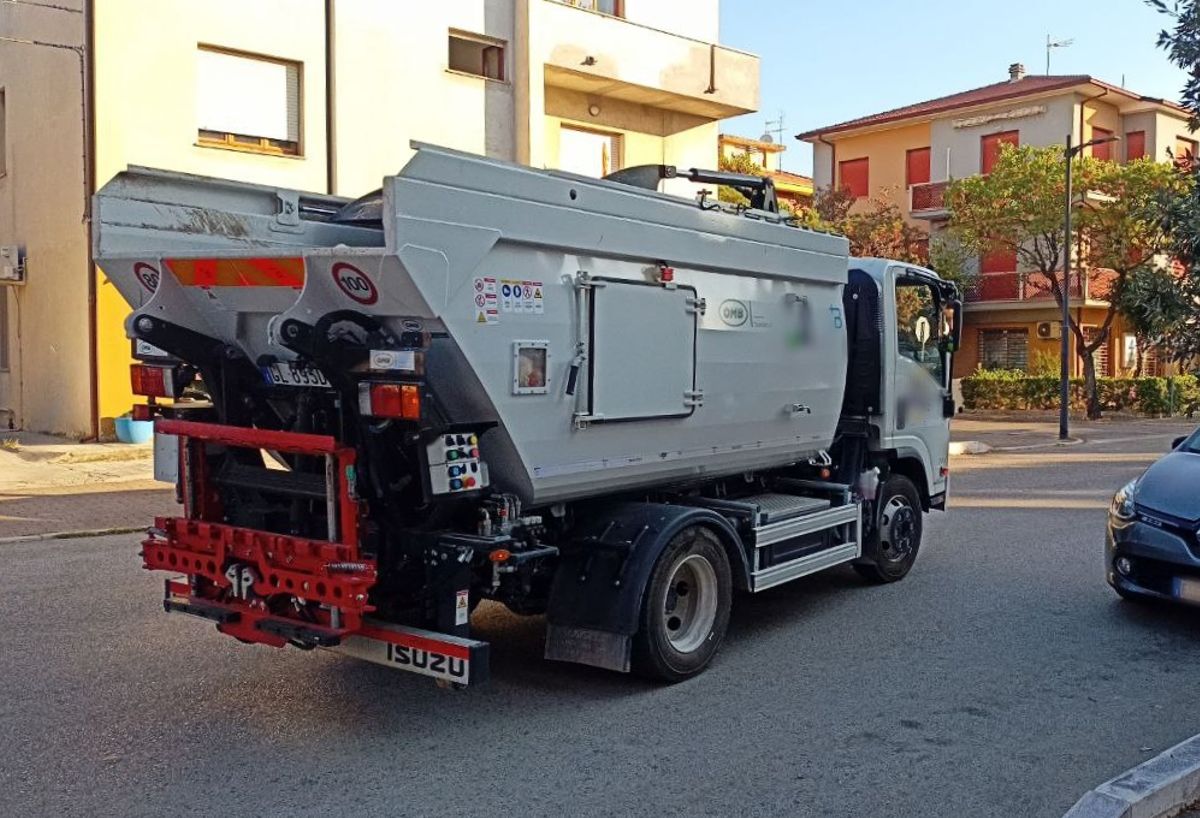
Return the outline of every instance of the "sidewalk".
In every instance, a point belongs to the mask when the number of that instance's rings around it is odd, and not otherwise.
[[[154,516],[170,513],[175,506],[174,489],[152,479],[152,447],[120,444],[82,444],[51,436],[22,433],[0,436],[0,542],[13,538],[48,536],[72,532],[141,528],[150,525]]]
[[[951,422],[951,439],[953,443],[965,444],[971,442],[983,444],[988,451],[1012,451],[1052,449],[1060,445],[1058,437],[1059,430],[1057,413],[1041,412],[984,413],[961,413]],[[1115,442],[1127,437],[1143,437],[1155,435],[1170,437],[1188,434],[1196,428],[1196,421],[1179,418],[1154,419],[1124,416],[1114,416],[1095,421],[1071,418],[1069,428],[1071,443],[1092,443]]]

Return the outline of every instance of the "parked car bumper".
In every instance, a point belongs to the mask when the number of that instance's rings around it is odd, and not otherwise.
[[[1105,563],[1107,581],[1116,590],[1128,594],[1200,606],[1200,545],[1195,536],[1150,524],[1138,519],[1126,522],[1110,516],[1107,527]]]

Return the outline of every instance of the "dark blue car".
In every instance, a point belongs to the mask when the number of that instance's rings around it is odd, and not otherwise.
[[[1120,489],[1113,498],[1108,519],[1106,546],[1106,573],[1109,584],[1124,598],[1169,600],[1200,606],[1200,428],[1190,435],[1174,440],[1172,452],[1151,465],[1143,474]]]

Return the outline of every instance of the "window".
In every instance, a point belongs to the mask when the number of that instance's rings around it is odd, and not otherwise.
[[[197,55],[196,90],[199,143],[205,146],[283,155],[301,155],[301,64],[259,56],[231,52],[201,46]]]
[[[991,173],[999,157],[1003,145],[1019,146],[1019,131],[1007,131],[981,137],[981,170],[984,175]]]
[[[624,17],[624,0],[561,0],[566,4],[605,14],[612,16]]]
[[[449,35],[448,58],[448,66],[450,70],[499,81],[505,81],[505,41],[453,30]]]
[[[869,196],[869,158],[863,158],[839,162],[839,172],[840,186],[855,198],[863,198]]]
[[[560,130],[559,161],[559,168],[577,174],[599,178],[607,175],[621,168],[621,135],[562,126]]]
[[[1126,157],[1127,162],[1146,157],[1146,135],[1145,131],[1134,131],[1127,133],[1125,137]]]
[[[1174,155],[1175,161],[1178,165],[1190,167],[1197,155],[1197,142],[1193,140],[1182,137],[1177,137]]]
[[[1017,271],[1017,254],[1014,250],[1004,249],[995,249],[980,258],[980,273],[1010,273]]]
[[[0,88],[0,176],[7,175],[7,140],[6,135],[7,114],[6,107],[6,94],[5,89]]]
[[[929,147],[908,150],[906,156],[906,186],[929,183],[931,176],[931,152]]]
[[[1091,156],[1099,160],[1108,161],[1112,159],[1113,142],[1105,142],[1100,144],[1096,144],[1091,147]],[[1092,140],[1110,139],[1114,133],[1110,130],[1096,127],[1092,127]]]
[[[9,327],[8,308],[8,286],[0,284],[0,372],[6,372],[10,369],[8,331]]]
[[[1028,362],[1028,328],[1017,329],[984,329],[979,331],[979,367],[983,369],[1003,369],[1026,370]]]

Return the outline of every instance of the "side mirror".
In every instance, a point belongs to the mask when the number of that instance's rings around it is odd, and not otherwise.
[[[1189,436],[1184,435],[1176,438],[1172,441],[1171,448],[1173,450],[1177,449],[1187,440]]]

